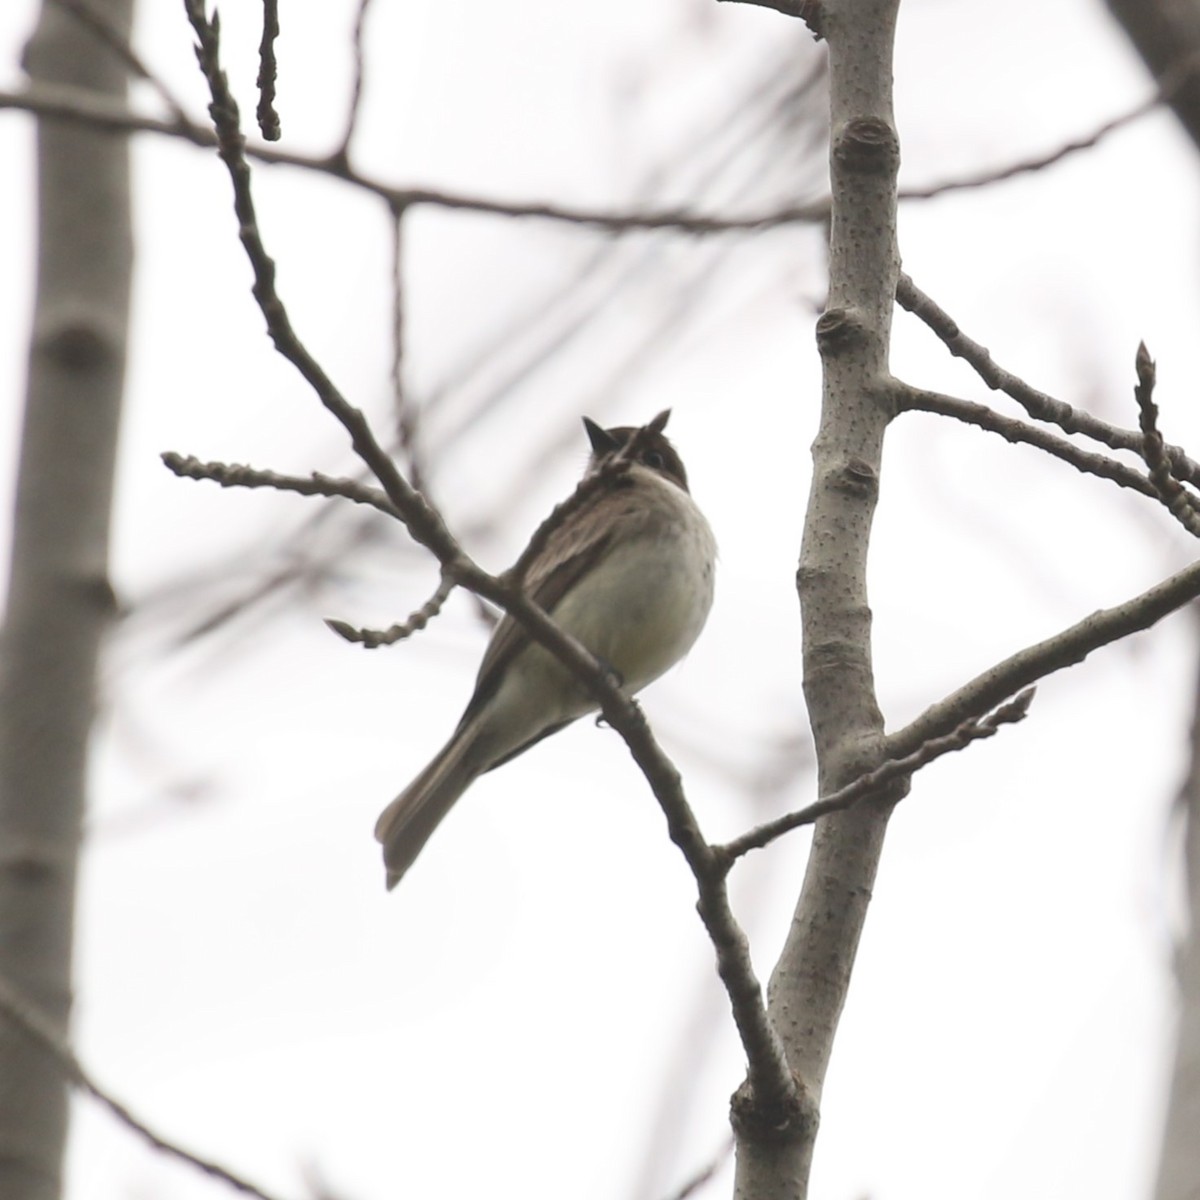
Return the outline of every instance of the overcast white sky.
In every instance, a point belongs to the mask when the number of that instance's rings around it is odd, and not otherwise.
[[[390,529],[320,582],[309,603],[273,611],[218,640],[176,649],[163,589],[185,576],[194,618],[334,531],[299,531],[317,503],[175,481],[156,459],[164,449],[300,472],[348,468],[346,441],[261,333],[220,164],[190,147],[137,141],[138,276],[134,351],[115,539],[115,585],[136,614],[111,647],[96,751],[94,824],[81,900],[78,1029],[81,1055],[102,1082],[161,1130],[284,1196],[301,1196],[306,1163],[345,1198],[501,1196],[653,1199],[667,1194],[719,1149],[741,1061],[684,868],[619,739],[585,721],[474,788],[398,891],[387,896],[370,830],[377,811],[437,749],[464,704],[485,634],[463,601],[411,644],[367,655],[330,637],[320,616],[385,625],[423,601],[433,578]],[[813,1195],[880,1200],[1116,1199],[1145,1194],[1153,1165],[1170,1027],[1170,810],[1195,666],[1184,618],[1045,683],[1028,722],[923,773],[895,818],[826,1089]],[[504,566],[583,461],[580,414],[642,421],[663,407],[722,548],[717,606],[690,659],[645,697],[709,834],[728,837],[765,812],[743,781],[710,763],[754,765],[772,740],[803,730],[794,574],[820,386],[811,326],[823,283],[816,235],[802,230],[708,247],[669,239],[617,247],[660,246],[654,267],[559,365],[530,380],[437,463],[433,486],[452,520],[469,527],[518,490],[502,532],[475,545],[489,565]],[[361,162],[385,178],[512,197],[622,206],[648,168],[702,129],[791,45],[799,73],[818,51],[779,14],[704,0],[596,5],[375,0]],[[902,209],[904,267],[1003,363],[1051,393],[1132,425],[1133,351],[1143,337],[1157,359],[1166,436],[1197,449],[1197,176],[1192,149],[1160,113],[1041,175]],[[1012,650],[1146,587],[1189,553],[1164,513],[976,431],[913,415],[890,431],[871,575],[878,680],[890,728]],[[895,92],[907,185],[961,176],[1049,150],[1139,102],[1149,85],[1098,2],[907,0],[901,11]],[[353,400],[387,419],[388,234],[383,212],[340,186],[292,170],[257,173],[263,229],[298,330]],[[596,250],[595,234],[422,211],[409,231],[410,381],[420,396],[451,375],[477,344]],[[327,150],[338,136],[349,75],[350,2],[284,9],[279,102],[286,146]],[[192,1200],[222,1189],[150,1152],[93,1106],[79,1104],[70,1160],[72,1200]],[[0,223],[0,362],[10,397],[22,394],[32,240],[29,119],[0,113],[0,154],[10,167]],[[734,890],[764,980],[782,942],[808,842],[801,833],[739,867]],[[201,111],[183,4],[146,4],[137,42],[146,59]],[[894,370],[912,382],[993,401],[910,317],[897,315]],[[645,368],[610,385],[609,371],[662,307],[706,268],[713,286]],[[256,5],[222,9],[235,87],[252,113]],[[15,86],[32,0],[0,6],[0,86]],[[502,372],[498,366],[431,418],[430,438],[443,437]],[[15,398],[0,429],[3,475],[10,481],[18,414]],[[812,798],[805,774],[769,801],[774,813]],[[557,439],[574,447],[529,480],[536,450]],[[686,176],[663,199],[694,201]],[[729,1193],[728,1166],[708,1194]]]

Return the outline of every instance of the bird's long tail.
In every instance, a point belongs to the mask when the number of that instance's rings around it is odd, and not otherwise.
[[[471,727],[460,729],[415,780],[384,809],[375,825],[375,837],[382,844],[389,891],[396,886],[457,800],[487,765],[478,762],[477,741]]]

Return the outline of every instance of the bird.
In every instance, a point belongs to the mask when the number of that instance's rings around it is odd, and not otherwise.
[[[684,462],[662,432],[670,415],[669,408],[642,427],[622,426],[605,429],[587,417],[582,418],[592,452],[576,500],[559,507],[534,537],[523,581],[527,595],[602,662],[628,696],[638,692],[686,656],[701,632],[713,603],[717,547],[711,527],[690,494]],[[479,776],[517,757],[535,744],[599,707],[594,695],[508,614],[497,623],[482,659],[471,698],[449,740],[421,772],[380,814],[374,836],[382,844],[388,890],[394,889],[457,800]]]

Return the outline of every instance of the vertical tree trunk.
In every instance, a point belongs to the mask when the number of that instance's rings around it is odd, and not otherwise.
[[[82,825],[86,747],[93,712],[96,663],[100,642],[113,610],[106,573],[119,412],[123,386],[132,262],[128,138],[58,121],[38,121],[38,248],[36,296],[18,477],[9,591],[0,647],[0,973],[65,1032],[69,1017],[75,884]],[[68,1097],[62,1073],[18,1030],[0,1021],[0,1195],[7,1200],[52,1200],[60,1195]],[[32,82],[85,88],[123,99],[127,75],[120,59],[78,20],[46,0],[25,55]],[[108,25],[126,35],[131,27],[133,0],[89,0]]]
[[[1174,1062],[1155,1193],[1156,1200],[1194,1200],[1200,1193],[1200,1053],[1200,681],[1194,700],[1190,769],[1182,790],[1189,914],[1189,924],[1179,955],[1179,1019]],[[1176,88],[1168,97],[1168,103],[1197,148],[1200,143],[1200,0],[1108,0],[1107,6],[1145,62],[1149,72]],[[1188,67],[1192,72],[1181,85],[1171,78],[1172,71]]]
[[[895,408],[888,361],[891,321],[899,264],[896,235],[896,185],[900,153],[892,110],[892,59],[898,0],[826,0],[815,6],[830,58],[832,223],[828,304],[816,327],[824,374],[821,419],[813,450],[813,473],[797,578],[802,614],[804,690],[814,736],[822,795],[836,789],[877,765],[882,755],[883,720],[875,696],[866,583],[867,551],[878,491],[883,437]],[[803,1200],[807,1193],[821,1092],[881,852],[890,804],[863,804],[819,821],[791,929],[769,985],[769,1008],[811,1116],[775,1136],[739,1137],[735,1194],[739,1200]]]
[[[1191,735],[1191,759],[1180,797],[1183,813],[1189,926],[1178,956],[1180,1006],[1175,1055],[1154,1200],[1192,1200],[1200,1194],[1200,1151],[1197,1146],[1197,1134],[1200,1130],[1200,678],[1197,679]],[[1200,618],[1194,607],[1193,618]]]

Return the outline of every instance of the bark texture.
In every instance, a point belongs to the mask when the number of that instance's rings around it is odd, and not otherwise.
[[[892,110],[892,54],[898,0],[829,0],[820,7],[820,27],[830,54],[832,207],[829,301],[816,329],[824,370],[821,422],[812,450],[814,468],[797,577],[802,616],[804,689],[817,751],[821,794],[828,794],[879,763],[884,723],[875,698],[866,584],[867,549],[878,493],[883,435],[895,409],[887,354],[897,276],[896,191],[899,151]],[[790,932],[769,986],[769,1009],[812,1117],[773,1139],[739,1137],[735,1195],[744,1200],[803,1198],[807,1193],[822,1087],[875,877],[891,804],[867,803],[819,821]]]
[[[107,573],[109,527],[120,403],[123,389],[132,260],[127,136],[42,118],[37,135],[38,236],[36,294],[15,505],[13,547],[4,627],[0,639],[0,973],[65,1033],[72,1001],[71,966],[77,861],[81,838],[87,741],[93,713],[97,654],[113,608]],[[0,1022],[0,1195],[7,1200],[55,1200],[61,1193],[68,1099],[66,1083],[57,1065],[18,1030]],[[30,80],[125,98],[126,72],[119,57],[74,17],[47,0],[25,54]],[[128,36],[134,0],[89,0],[109,28]]]

